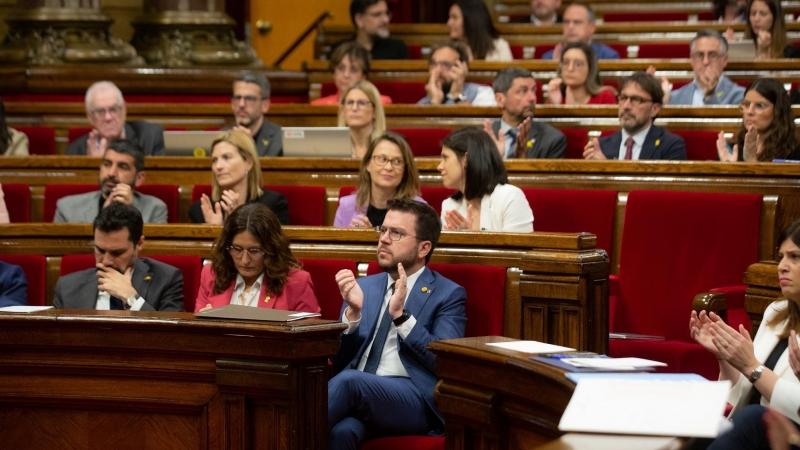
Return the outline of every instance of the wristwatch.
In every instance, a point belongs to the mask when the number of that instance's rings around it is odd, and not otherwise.
[[[456,103],[457,103],[468,100],[468,99],[462,92],[457,96],[453,96],[453,95],[449,93],[447,94],[447,98],[453,100],[455,104]]]
[[[401,315],[394,319],[393,318],[393,323],[394,325],[399,327],[400,326],[407,321],[410,317],[410,315],[407,310],[404,309]]]
[[[764,365],[759,365],[759,366],[752,370],[752,371],[749,377],[750,381],[754,384],[760,377],[762,374],[765,367]]]
[[[135,294],[127,298],[125,302],[123,302],[123,307],[125,310],[129,310],[138,300],[140,298],[138,294]]]

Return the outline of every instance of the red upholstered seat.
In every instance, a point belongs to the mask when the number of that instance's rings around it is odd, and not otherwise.
[[[441,153],[441,141],[453,131],[445,128],[398,128],[391,130],[404,136],[406,139],[415,157],[439,157]]]
[[[413,60],[417,60],[422,59],[422,46],[418,44],[412,44],[407,46],[409,51],[409,58]]]
[[[549,51],[554,49],[555,48],[555,44],[539,44],[535,46],[534,59],[542,59],[543,55]]]
[[[619,54],[620,59],[626,59],[628,54],[628,45],[626,44],[606,44],[614,50]]]
[[[688,21],[688,12],[672,11],[629,11],[627,12],[607,12],[603,14],[603,21],[607,23],[614,22],[654,22],[677,21],[685,22]]]
[[[96,267],[96,259],[94,254],[75,254],[71,255],[66,255],[62,256],[61,261],[59,276],[63,276],[71,273],[80,271],[95,267]]]
[[[340,295],[338,286],[335,280],[335,275],[341,270],[348,269],[357,275],[357,266],[355,262],[348,260],[326,259],[301,259],[304,268],[311,276],[314,287],[314,292],[321,309],[322,319],[333,320],[340,320],[339,316],[343,303],[342,296]]]
[[[605,250],[610,256],[612,248],[614,218],[616,213],[617,195],[616,191],[598,190],[572,190],[523,188],[523,191],[534,213],[534,230],[540,232],[563,232],[567,233],[588,232],[597,235],[597,248]]]
[[[702,11],[704,12],[699,12],[697,15],[698,21],[712,21],[716,20],[715,16],[713,11]]]
[[[53,155],[55,152],[55,130],[51,127],[13,127],[18,131],[23,133],[29,138],[29,153],[32,155]]]
[[[20,266],[24,271],[27,283],[27,301],[30,306],[45,306],[45,300],[46,257],[40,255],[0,255],[0,260],[9,264]]]
[[[178,200],[179,196],[178,185],[155,185],[145,184],[136,188],[137,191],[143,194],[153,196],[162,200],[167,205],[168,219],[168,223],[177,223]]]
[[[43,222],[52,222],[56,211],[57,201],[62,198],[67,196],[76,195],[99,190],[98,185],[84,184],[65,184],[61,185],[45,185]],[[154,196],[162,200],[167,205],[168,211],[168,223],[177,223],[178,195],[178,189],[177,185],[143,185],[136,188],[140,193]]]
[[[2,184],[2,188],[4,196],[4,200],[9,214],[9,219],[11,223],[21,223],[30,221],[31,197],[29,185],[25,184]]]
[[[82,136],[91,132],[93,127],[73,127],[68,129],[68,142],[70,143],[76,140]]]
[[[373,83],[382,95],[389,96],[395,104],[415,104],[427,95],[425,91],[425,82],[387,81],[377,81]]]
[[[361,446],[361,450],[444,450],[444,437],[422,436],[402,436],[400,437],[392,437],[375,439],[366,442]]]
[[[519,59],[523,59],[524,49],[523,51],[524,46],[522,45],[510,45],[510,49],[512,56],[512,58],[516,60]]]
[[[421,196],[440,216],[441,212],[442,202],[456,192],[455,190],[443,187],[421,187]]]
[[[321,186],[279,186],[264,186],[264,188],[280,193],[286,197],[289,207],[289,220],[291,225],[322,226],[324,223],[324,213],[326,198],[325,188]],[[194,202],[200,199],[201,195],[205,194],[210,197],[212,190],[211,185],[194,185],[192,192],[191,202]]]
[[[583,159],[583,155],[584,149],[588,141],[588,130],[584,129],[559,129],[565,136],[567,140],[566,157],[568,159]]]
[[[761,196],[756,195],[647,191],[632,191],[628,196],[624,222],[615,310],[610,324],[612,331],[663,336],[665,341],[641,340],[634,341],[610,340],[610,356],[635,356],[667,362],[666,372],[694,372],[714,380],[719,373],[715,357],[693,342],[686,331],[694,295],[719,287],[741,285],[744,272],[750,264],[757,262]]]
[[[671,130],[671,132],[682,137],[686,141],[687,160],[704,161],[715,161],[718,159],[716,146],[716,142],[718,137],[718,133],[713,131],[695,130]]]
[[[637,58],[656,58],[660,59],[673,58],[688,58],[690,53],[690,47],[689,43],[640,43]]]

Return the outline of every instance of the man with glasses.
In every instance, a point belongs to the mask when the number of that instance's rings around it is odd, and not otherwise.
[[[96,267],[72,273],[59,278],[55,290],[54,307],[66,309],[126,310],[139,311],[184,311],[183,298],[183,279],[181,271],[174,267],[148,258],[137,258],[144,244],[142,216],[135,207],[115,202],[102,210],[93,223],[94,247]]]
[[[340,351],[331,359],[335,369],[341,371],[328,382],[328,424],[330,428],[329,445],[330,450],[359,448],[367,437],[442,434],[444,422],[433,398],[434,388],[438,380],[435,374],[436,356],[425,347],[432,341],[463,337],[466,323],[465,309],[466,293],[464,288],[426,268],[441,232],[441,223],[435,211],[428,205],[408,199],[393,199],[388,202],[388,211],[382,226],[376,229],[378,237],[377,255],[378,265],[386,273],[358,278],[349,270],[343,270],[335,275],[344,302],[340,319],[349,326],[343,333]]]
[[[399,60],[410,59],[408,48],[403,41],[390,38],[389,24],[391,20],[391,15],[386,0],[352,0],[350,7],[350,14],[351,20],[356,29],[355,36],[351,39],[365,48],[370,54],[373,60]],[[334,50],[345,41],[340,41],[332,46],[332,50]]]
[[[660,111],[663,93],[660,83],[651,75],[642,71],[638,71],[620,81],[619,108],[619,119],[623,129],[609,136],[593,139],[585,147],[583,156],[587,159],[652,160],[687,160],[686,144],[682,138],[654,125],[653,122]]]
[[[281,127],[265,119],[264,115],[269,111],[271,90],[269,80],[261,73],[247,71],[240,74],[233,83],[233,94],[231,98],[231,104],[235,119],[235,126],[229,126],[222,130],[227,130],[234,128],[243,131],[253,137],[259,157],[272,156],[283,156]]]
[[[114,139],[126,139],[137,143],[146,156],[163,156],[165,152],[163,137],[164,130],[162,126],[144,121],[126,121],[126,105],[120,89],[110,81],[100,81],[91,85],[86,93],[85,103],[87,116],[92,129],[89,133],[78,138],[67,146],[65,153],[71,155],[103,156],[108,144]]]
[[[563,19],[562,32],[564,39],[564,44],[558,43],[554,49],[546,52],[542,57],[543,60],[560,60],[563,47],[565,43],[581,42],[591,46],[595,53],[598,59],[619,59],[619,55],[617,51],[607,45],[593,41],[593,35],[596,29],[595,22],[596,18],[594,12],[589,5],[577,2],[573,2],[564,10]]]
[[[467,82],[469,54],[466,45],[462,42],[454,40],[438,43],[432,50],[429,60],[429,80],[426,86],[427,96],[420,100],[417,104],[477,106],[496,106],[494,93],[491,87]]]
[[[728,61],[728,42],[718,31],[711,29],[699,30],[691,42],[690,47],[690,59],[695,77],[692,82],[672,92],[665,90],[664,101],[671,105],[692,105],[696,106],[713,105],[735,105],[741,102],[744,96],[745,88],[736,84],[722,73]],[[662,86],[669,86],[669,82],[662,78]]]

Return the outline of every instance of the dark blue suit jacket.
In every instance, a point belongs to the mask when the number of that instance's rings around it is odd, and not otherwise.
[[[434,401],[434,388],[438,380],[435,374],[436,356],[427,349],[427,343],[442,339],[463,338],[467,319],[465,313],[466,292],[464,288],[437,273],[425,267],[419,277],[407,299],[405,308],[417,321],[407,339],[398,338],[398,352],[402,363],[413,382],[437,416],[443,421]],[[343,336],[340,351],[331,359],[336,370],[348,368],[356,369],[359,361],[372,339],[378,325],[378,318],[388,282],[388,273],[384,273],[356,279],[364,294],[364,300],[360,325],[357,331]],[[343,314],[347,306],[345,302],[340,315]],[[423,287],[427,287],[427,292],[422,292]]]
[[[0,261],[0,307],[19,305],[28,305],[27,298],[27,283],[25,273],[21,267]]]
[[[646,136],[640,155],[639,160],[687,160],[686,145],[682,137],[672,134],[659,127],[652,125]],[[617,131],[616,133],[599,139],[599,143],[602,153],[609,159],[618,159],[622,136],[622,131]]]

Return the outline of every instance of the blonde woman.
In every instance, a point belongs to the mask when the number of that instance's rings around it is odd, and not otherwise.
[[[262,174],[253,139],[243,131],[234,129],[220,134],[213,142],[211,147],[212,179],[212,194],[210,198],[205,194],[190,206],[189,215],[191,222],[222,225],[226,217],[237,207],[243,204],[257,202],[263,204],[273,211],[283,225],[287,225],[289,221],[288,204],[284,196],[278,193],[262,188]]]
[[[386,130],[386,121],[379,91],[373,84],[365,80],[361,80],[350,85],[341,97],[338,118],[338,126],[347,126],[350,130],[352,149],[352,157],[360,159],[365,155],[371,142]]]

